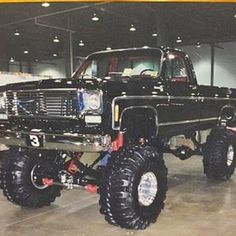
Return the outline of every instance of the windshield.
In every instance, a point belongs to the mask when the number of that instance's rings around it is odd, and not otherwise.
[[[161,57],[161,51],[157,50],[140,51],[127,51],[112,53],[95,54],[93,59],[93,56],[86,60],[77,72],[75,76],[77,78],[82,78],[87,79],[91,78],[112,79],[126,78],[141,77],[148,77],[155,78],[159,75],[160,71]]]

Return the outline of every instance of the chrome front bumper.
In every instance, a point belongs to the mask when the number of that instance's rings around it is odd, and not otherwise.
[[[63,134],[55,134],[40,132],[36,132],[33,130],[29,132],[4,131],[0,130],[0,144],[4,144],[8,146],[14,146],[32,148],[36,149],[55,150],[71,151],[78,152],[94,152],[109,151],[111,148],[111,138],[109,135],[101,136],[103,135],[80,134],[65,133]],[[29,146],[26,140],[28,135],[34,135],[42,137],[43,141],[42,146],[38,147]]]

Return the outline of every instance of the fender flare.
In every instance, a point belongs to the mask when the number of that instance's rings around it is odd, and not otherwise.
[[[120,130],[123,131],[124,129],[123,125],[124,121],[124,117],[127,112],[131,110],[140,109],[146,109],[152,111],[154,119],[155,119],[155,134],[157,137],[159,126],[158,113],[156,109],[154,107],[150,106],[142,105],[144,106],[131,106],[127,107],[121,112],[120,119]]]
[[[220,110],[219,118],[219,122],[221,122],[223,118],[227,120],[225,121],[232,121],[235,116],[236,109],[235,108],[233,105],[224,105]]]

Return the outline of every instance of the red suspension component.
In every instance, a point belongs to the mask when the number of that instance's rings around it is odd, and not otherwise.
[[[122,146],[123,148],[123,138],[124,134],[121,132],[119,132],[117,136],[117,139],[112,142],[112,151],[118,151]]]
[[[47,178],[43,178],[42,181],[43,184],[48,186],[52,186],[54,184],[54,180],[52,179]]]
[[[82,152],[79,152],[75,158],[71,160],[67,170],[71,173],[74,174],[79,171],[78,165],[77,162],[79,161],[83,154]]]
[[[236,132],[236,127],[227,127],[227,129],[232,131],[235,132]]]
[[[97,193],[98,187],[98,186],[90,184],[89,184],[85,186],[86,191],[90,193]]]
[[[78,167],[75,160],[72,159],[70,162],[68,169],[69,172],[73,174],[77,172],[78,171]]]

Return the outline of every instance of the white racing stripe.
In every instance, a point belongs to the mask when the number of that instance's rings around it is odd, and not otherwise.
[[[202,122],[213,121],[218,120],[218,118],[216,117],[212,117],[210,118],[198,119],[192,120],[188,120],[175,122],[171,122],[159,123],[159,126],[167,126],[174,125],[194,123]]]

